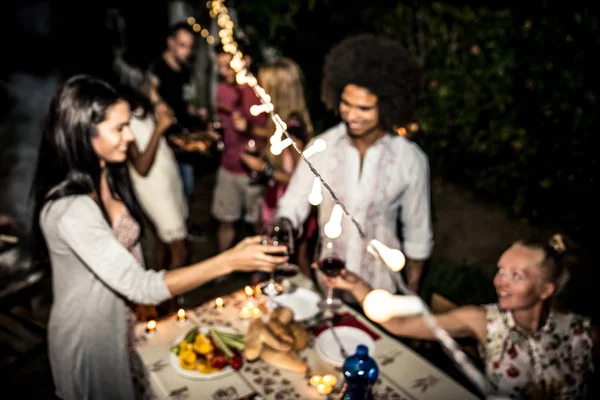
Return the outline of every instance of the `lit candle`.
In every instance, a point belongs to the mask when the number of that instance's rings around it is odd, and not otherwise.
[[[320,375],[313,375],[310,379],[310,384],[315,387],[322,383],[322,378],[324,378]]]
[[[253,314],[252,309],[246,306],[243,306],[238,315],[240,318],[245,319],[251,318]]]
[[[147,334],[152,335],[155,333],[157,324],[155,320],[151,320],[147,323],[146,332]]]
[[[177,313],[177,317],[179,322],[182,323],[186,322],[187,318],[186,311],[183,309],[179,309]]]
[[[257,296],[261,296],[262,295],[261,284],[257,284],[254,290],[254,291]]]
[[[323,383],[317,385],[317,389],[318,393],[323,394],[328,394],[332,392],[332,386],[327,385]]]
[[[260,318],[263,314],[259,307],[255,307],[253,308],[252,309],[252,317],[255,318]]]
[[[326,385],[331,386],[335,386],[337,383],[337,378],[334,376],[330,374],[324,375],[321,382]]]
[[[249,286],[245,286],[245,288],[244,290],[247,298],[246,305],[248,308],[253,309],[255,306],[253,299],[254,292],[252,288]]]
[[[223,311],[223,307],[224,303],[222,298],[218,297],[215,301],[216,305],[216,309],[219,311]]]

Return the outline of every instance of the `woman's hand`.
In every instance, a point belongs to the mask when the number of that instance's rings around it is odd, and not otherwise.
[[[352,272],[342,268],[339,275],[335,277],[329,277],[324,274],[319,274],[321,279],[328,287],[332,287],[335,289],[339,289],[348,291],[352,293],[356,289],[357,285],[366,285],[359,276]],[[314,269],[318,270],[318,266],[315,262],[311,265]]]
[[[238,132],[246,132],[248,129],[248,121],[244,118],[240,112],[236,111],[235,111],[231,113],[232,119],[232,121],[234,129]]]
[[[260,158],[258,157],[253,156],[246,153],[241,153],[241,159],[243,163],[247,165],[250,169],[259,173],[263,172],[264,171],[266,162]]]
[[[267,272],[271,272],[279,265],[284,263],[288,260],[288,256],[274,256],[273,253],[282,253],[287,250],[287,246],[268,246],[262,244],[264,238],[261,236],[252,236],[244,239],[234,247],[222,253],[223,261],[233,269],[231,270],[249,272],[259,270]]]

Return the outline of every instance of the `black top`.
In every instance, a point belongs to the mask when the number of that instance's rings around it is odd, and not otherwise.
[[[171,68],[161,56],[159,59],[154,62],[150,69],[152,73],[159,81],[158,92],[161,98],[172,108],[178,123],[188,128],[191,121],[187,110],[188,104],[192,96],[191,74],[188,66],[182,65],[180,70],[176,71]]]

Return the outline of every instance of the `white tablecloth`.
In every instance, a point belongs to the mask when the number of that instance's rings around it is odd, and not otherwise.
[[[169,364],[169,348],[175,339],[196,325],[205,326],[229,326],[245,332],[249,322],[238,318],[237,314],[246,299],[242,290],[224,297],[224,311],[216,311],[214,299],[188,312],[189,320],[180,324],[174,317],[158,321],[156,333],[150,337],[145,332],[146,323],[141,323],[136,327],[137,349],[148,371],[153,388],[159,399],[183,399],[236,400],[255,392],[263,399],[285,400],[290,399],[320,400],[338,397],[335,391],[328,396],[317,393],[316,389],[308,384],[308,378],[314,374],[334,374],[338,379],[337,389],[341,388],[343,379],[340,371],[322,361],[311,345],[299,353],[307,362],[310,371],[305,375],[283,370],[259,360],[251,363],[246,362],[240,371],[212,380],[192,380],[179,376]],[[380,379],[374,387],[375,399],[446,400],[468,400],[478,398],[405,345],[382,332],[357,314],[359,320],[379,335],[374,356],[380,368]],[[295,284],[306,287],[312,286],[308,279],[296,279]],[[355,313],[348,307],[343,312]]]

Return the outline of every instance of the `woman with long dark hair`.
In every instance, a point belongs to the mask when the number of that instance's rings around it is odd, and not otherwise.
[[[145,270],[138,238],[141,228],[141,213],[130,184],[126,162],[128,146],[134,138],[129,128],[130,106],[108,83],[88,76],[77,76],[69,79],[58,91],[52,101],[43,134],[32,192],[34,199],[34,236],[37,260],[49,260],[52,268],[53,301],[48,328],[49,356],[57,396],[63,399],[129,399],[149,397],[150,393],[140,361],[133,347],[132,328],[135,321],[132,311],[133,304],[157,304],[232,271],[272,270],[287,259],[266,254],[284,251],[284,247],[262,246],[260,237],[248,238],[233,248],[205,261],[170,271]]]

